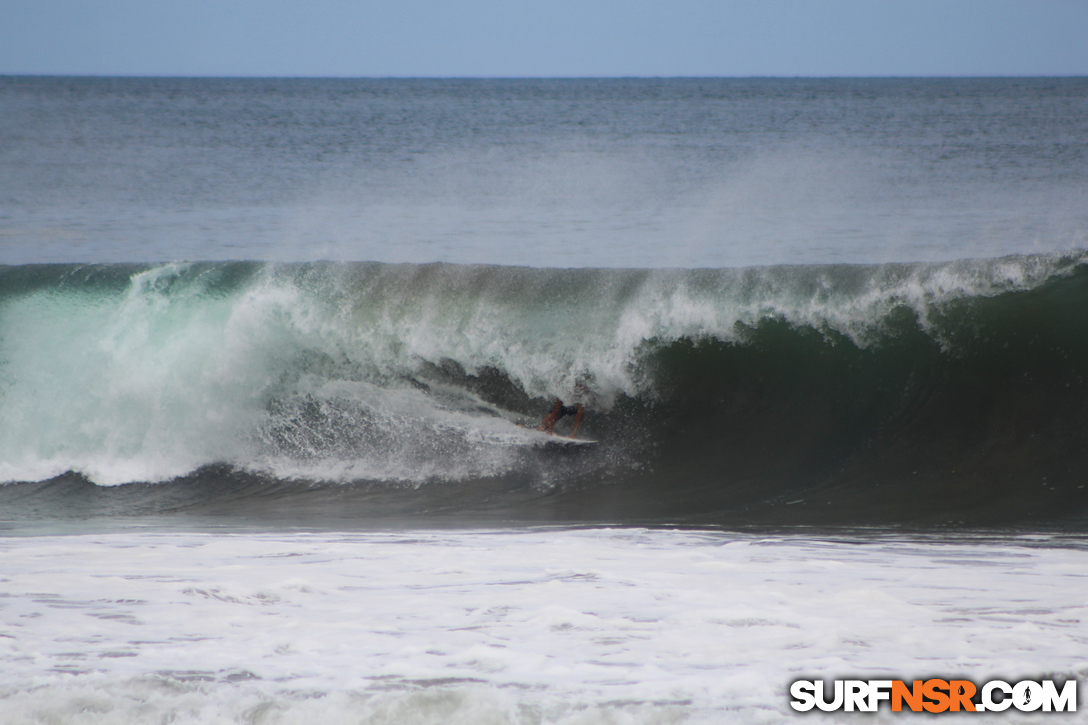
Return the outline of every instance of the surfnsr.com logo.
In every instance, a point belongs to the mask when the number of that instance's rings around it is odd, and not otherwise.
[[[1060,687],[1053,680],[1023,681],[1012,684],[999,680],[992,680],[979,687],[967,680],[946,680],[940,679],[914,680],[909,685],[901,680],[835,680],[828,693],[823,680],[797,680],[790,686],[791,708],[805,713],[815,708],[827,712],[839,710],[847,711],[876,712],[883,701],[887,701],[893,712],[909,711],[934,713],[953,712],[1002,712],[1012,707],[1022,712],[1075,712],[1077,708],[1077,682],[1071,678]]]

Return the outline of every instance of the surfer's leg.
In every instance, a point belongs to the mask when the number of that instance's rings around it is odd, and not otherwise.
[[[575,438],[579,427],[584,415],[584,404],[577,404],[577,411],[575,414],[573,427],[569,437],[573,440]]]
[[[556,398],[552,411],[546,415],[536,430],[544,432],[549,434],[553,434],[553,430],[556,423],[562,415],[563,404],[561,400]]]

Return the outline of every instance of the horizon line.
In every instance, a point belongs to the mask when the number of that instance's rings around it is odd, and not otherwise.
[[[0,71],[0,78],[79,78],[209,80],[507,80],[516,81],[539,80],[873,80],[974,79],[1021,79],[1088,78],[1088,73],[1030,74],[965,74],[961,75],[949,74],[825,75],[652,75],[401,75],[216,75],[209,74],[75,73],[53,73],[9,72]]]

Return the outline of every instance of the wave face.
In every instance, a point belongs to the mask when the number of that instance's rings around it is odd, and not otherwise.
[[[1088,254],[1074,253],[933,264],[798,266],[701,270],[571,270],[449,265],[205,263],[146,265],[35,265],[0,268],[0,475],[9,505],[14,497],[108,502],[116,511],[198,509],[266,512],[278,507],[355,516],[443,511],[535,519],[732,523],[1014,523],[1085,519],[1088,466]],[[598,446],[563,447],[515,424],[536,424],[557,395],[570,402],[580,394],[588,409],[581,433]]]

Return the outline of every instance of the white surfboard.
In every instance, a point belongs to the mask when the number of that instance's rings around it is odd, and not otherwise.
[[[545,444],[553,444],[565,446],[594,445],[599,441],[581,438],[571,438],[567,436],[552,434],[548,434],[525,425],[518,424],[518,427],[532,434],[532,441],[535,443],[539,441]]]
[[[547,440],[545,442],[549,444],[570,445],[578,446],[581,445],[594,445],[599,442],[595,440],[576,438],[573,439],[568,437],[557,435],[553,435],[541,434],[546,436]]]

